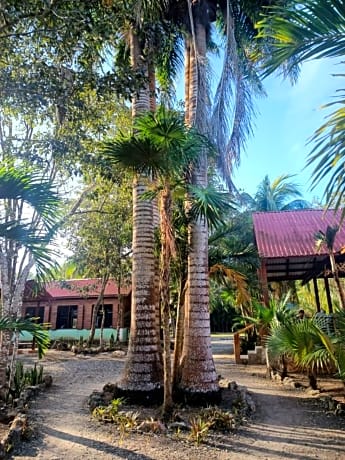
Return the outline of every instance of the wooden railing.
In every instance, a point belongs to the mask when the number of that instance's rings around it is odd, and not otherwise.
[[[237,364],[241,364],[241,360],[240,355],[241,355],[240,350],[240,335],[249,330],[253,328],[254,328],[254,324],[250,324],[240,330],[235,332],[233,336],[234,346],[235,363]]]

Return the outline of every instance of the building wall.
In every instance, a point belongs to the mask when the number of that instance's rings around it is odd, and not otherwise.
[[[93,305],[95,304],[97,299],[74,298],[72,299],[51,299],[46,301],[42,300],[36,302],[32,300],[28,301],[24,300],[22,308],[22,313],[25,317],[27,307],[40,307],[44,306],[44,322],[50,324],[52,329],[56,329],[58,309],[59,306],[70,306],[75,305],[78,307],[76,329],[90,329],[91,327]],[[119,312],[118,299],[114,297],[104,298],[104,304],[110,304],[113,306],[112,311],[112,328],[118,328],[118,314]],[[130,296],[128,296],[124,299],[125,309],[128,317],[128,309],[130,305]],[[119,327],[123,327],[125,324],[119,324]],[[119,316],[126,317],[126,314]]]

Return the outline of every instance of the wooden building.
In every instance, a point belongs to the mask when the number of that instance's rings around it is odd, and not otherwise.
[[[328,310],[331,314],[333,309],[328,278],[333,278],[330,262],[329,252],[325,244],[319,251],[316,247],[315,234],[320,231],[326,233],[327,227],[338,228],[334,243],[333,250],[340,277],[345,277],[345,226],[341,221],[341,211],[313,209],[302,209],[291,211],[261,212],[253,213],[254,234],[260,260],[259,278],[265,303],[268,303],[268,283],[275,282],[301,280],[302,284],[312,281],[314,285],[316,309],[320,311],[320,304],[317,279],[323,280],[328,304]]]
[[[32,280],[27,283],[23,301],[22,312],[24,317],[37,317],[40,323],[49,323],[52,330],[67,329],[90,329],[94,306],[99,296],[101,285],[101,279],[78,279],[80,280],[57,281],[49,282],[38,293]],[[102,316],[104,311],[104,327],[115,329],[129,327],[130,321],[130,287],[122,287],[120,293],[117,286],[113,280],[109,280],[107,284],[103,298],[103,308],[99,309],[96,328],[101,326]]]

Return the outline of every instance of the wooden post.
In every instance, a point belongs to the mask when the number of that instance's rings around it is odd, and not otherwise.
[[[241,364],[240,351],[240,335],[250,329],[254,328],[254,324],[250,324],[248,325],[242,329],[234,333],[233,339],[234,341],[234,345],[235,363],[237,364]]]
[[[313,283],[315,296],[317,311],[319,312],[321,308],[320,303],[319,293],[318,289],[317,280],[314,276],[313,279]]]
[[[240,364],[241,363],[240,354],[240,337],[239,333],[234,333],[233,339],[234,341],[234,346],[235,362],[236,364]]]
[[[261,287],[261,288],[263,299],[264,304],[268,307],[269,305],[269,298],[268,289],[267,274],[265,260],[263,260],[262,259],[260,268],[258,270],[258,276]]]
[[[332,301],[330,291],[329,282],[328,278],[325,277],[324,280],[326,294],[328,307],[328,313],[333,313]]]

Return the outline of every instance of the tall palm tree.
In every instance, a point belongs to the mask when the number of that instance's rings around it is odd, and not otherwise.
[[[254,204],[255,210],[262,211],[282,211],[287,210],[308,208],[311,205],[305,200],[301,199],[302,195],[296,183],[289,181],[294,175],[283,175],[279,176],[271,182],[267,174],[258,187],[254,199]],[[291,198],[296,198],[292,200]]]
[[[154,361],[154,365],[148,367],[152,370],[156,369],[152,375],[147,374],[145,383],[138,380],[135,373],[139,372],[140,364],[145,365],[147,360],[144,356],[145,349],[134,341],[136,325],[132,320],[131,325],[127,371],[122,381],[122,387],[134,390],[144,388],[155,388],[161,386],[161,368],[160,321],[158,303],[158,278],[157,261],[154,255],[154,234],[157,227],[159,218],[155,201],[142,199],[142,196],[154,178],[150,175],[139,173],[134,176],[133,187],[133,225],[132,318],[147,324],[154,321],[156,329],[150,336],[150,347],[156,351],[151,357]],[[133,1],[122,5],[123,21],[123,35],[129,44],[130,64],[136,75],[141,75],[141,84],[132,97],[132,111],[133,119],[148,110],[155,111],[156,105],[156,79],[158,80],[162,97],[171,93],[171,82],[181,61],[178,54],[178,45],[181,40],[181,35],[177,33],[174,22],[167,20],[167,12],[171,2]],[[126,51],[123,56],[127,56]]]
[[[152,200],[141,199],[152,180],[151,176],[138,171],[134,174],[133,183],[133,194],[132,291],[130,338],[125,372],[119,386],[124,392],[140,395],[144,392],[151,393],[161,392],[163,375],[160,340],[158,322],[158,299],[156,286],[157,282],[155,253],[154,222],[154,212]],[[123,18],[124,28],[123,32],[129,43],[130,66],[137,74],[141,74],[143,78],[142,84],[132,96],[132,114],[133,120],[150,109],[154,109],[155,101],[153,64],[151,58],[152,54],[147,55],[147,51],[151,49],[150,37],[156,34],[151,33],[161,13],[160,3],[129,2]],[[150,332],[143,333],[145,329]]]
[[[202,0],[194,2],[187,0],[182,18],[186,30],[185,41],[185,115],[187,123],[197,128],[199,132],[210,135],[216,142],[224,156],[219,156],[218,165],[222,167],[226,182],[232,185],[229,169],[231,162],[227,155],[231,149],[233,159],[237,153],[248,127],[247,119],[249,104],[242,110],[246,104],[244,94],[248,88],[243,77],[245,66],[239,65],[246,61],[237,53],[240,42],[234,28],[239,2],[214,2]],[[211,349],[210,330],[208,273],[208,230],[206,220],[201,219],[189,226],[188,279],[185,300],[185,331],[180,364],[179,386],[184,398],[198,399],[213,398],[218,399],[219,389]],[[226,45],[224,70],[217,93],[213,116],[210,103],[211,98],[207,80],[207,48],[210,41],[210,34],[217,10],[225,17]],[[190,180],[192,184],[203,187],[207,186],[207,171],[208,163],[205,155],[202,151],[198,163],[191,171]],[[232,97],[232,111],[226,115],[225,108]],[[227,134],[230,138],[230,142],[224,141]]]
[[[170,330],[169,326],[171,297],[170,293],[171,265],[172,260],[176,255],[176,248],[174,234],[172,213],[173,209],[173,192],[176,191],[178,195],[185,194],[189,186],[182,182],[187,169],[196,162],[202,148],[211,148],[205,138],[186,126],[180,113],[160,107],[155,113],[150,112],[136,118],[134,125],[134,134],[129,136],[121,136],[113,142],[106,142],[102,150],[103,156],[110,164],[119,164],[138,173],[153,174],[156,179],[152,190],[147,192],[145,197],[153,197],[158,193],[160,214],[160,237],[161,241],[160,260],[160,304],[162,315],[162,324],[164,344],[164,399],[163,408],[164,412],[169,412],[172,406],[172,387],[170,353]],[[213,225],[217,225],[222,218],[221,209],[227,209],[228,204],[227,198],[211,190],[199,189],[192,187],[193,200],[187,220],[207,219]]]
[[[186,40],[186,99],[185,104],[187,122],[196,127],[203,134],[210,128],[224,156],[219,156],[218,166],[223,166],[224,176],[229,184],[232,184],[230,171],[233,158],[238,159],[240,149],[247,134],[251,131],[248,114],[252,108],[249,88],[261,89],[253,64],[247,52],[249,43],[254,35],[253,18],[259,12],[250,0],[245,3],[245,15],[242,2],[231,2],[227,0],[219,3],[203,0],[195,1],[188,0],[180,2],[152,2],[162,7],[167,21],[184,28]],[[207,227],[202,219],[190,227],[190,243],[194,246],[189,258],[188,303],[188,310],[185,336],[187,340],[181,360],[182,367],[181,386],[189,392],[200,391],[201,395],[218,391],[215,370],[211,352],[209,329],[207,251]],[[223,29],[226,33],[226,58],[212,118],[208,113],[210,97],[207,86],[207,73],[206,46],[209,42],[211,23],[215,21],[217,7],[226,19]],[[147,64],[152,53],[145,54],[150,47],[141,34],[142,25],[150,18],[150,23],[154,23],[152,13],[152,9],[148,14],[141,8],[151,3],[135,2],[139,8],[138,21],[130,21],[131,53],[133,67],[141,60],[142,64],[138,69],[144,75],[150,74]],[[155,297],[148,281],[141,292],[145,293],[140,300],[136,293],[140,287],[136,281],[139,268],[134,261],[138,258],[135,252],[133,259],[133,308],[139,308],[139,304],[144,298],[151,299]],[[207,163],[205,155],[201,155],[199,164],[192,169],[191,182],[197,185],[205,185],[207,181]],[[139,93],[134,106],[147,94],[146,90]],[[134,192],[135,209],[139,210],[140,205]],[[151,279],[147,270],[143,275],[143,279]],[[149,251],[146,247],[142,257],[151,252],[152,244]],[[171,43],[178,43],[177,32]],[[147,266],[150,271],[152,264],[147,259]],[[138,239],[139,231],[134,231],[134,237]],[[228,133],[229,142],[223,141]],[[233,110],[226,113],[230,104]],[[140,241],[135,241],[135,246],[140,246]],[[163,18],[160,10],[158,17]],[[266,2],[260,2],[259,7]],[[237,53],[238,48],[243,51]],[[145,228],[148,229],[148,220]],[[192,376],[191,369],[195,370]],[[145,55],[147,59],[141,59]]]
[[[297,0],[292,0],[285,5],[275,6],[266,10],[266,17],[258,22],[259,38],[269,39],[271,43],[270,53],[264,58],[264,76],[268,75],[277,69],[281,68],[284,75],[289,75],[294,81],[298,76],[300,64],[310,59],[337,58],[341,60],[344,56],[345,26],[345,8],[342,0],[307,0],[301,3]],[[342,207],[344,203],[345,185],[345,180],[343,172],[345,159],[345,146],[343,133],[344,119],[344,88],[338,97],[325,107],[339,106],[332,114],[328,116],[326,121],[314,134],[311,140],[315,145],[309,155],[307,165],[313,165],[312,178],[312,188],[326,178],[325,196],[328,207]]]
[[[113,142],[107,142],[102,149],[103,155],[111,164],[120,164],[138,174],[154,175],[156,179],[156,187],[159,192],[161,220],[160,224],[161,242],[160,285],[160,301],[162,316],[164,339],[164,411],[168,412],[172,405],[169,317],[170,309],[170,269],[171,259],[175,253],[174,239],[172,232],[172,189],[180,184],[186,168],[195,161],[201,146],[205,141],[186,127],[179,113],[160,108],[156,113],[148,113],[136,119],[134,125],[134,134],[126,137],[122,136]],[[132,318],[133,323],[137,327],[131,331],[131,338],[135,344],[144,338],[146,342],[147,335],[151,334],[156,325],[145,322],[141,326],[137,318]],[[147,359],[146,368],[150,366],[151,359]],[[127,365],[127,373],[133,372]],[[144,375],[139,382],[145,381]],[[147,391],[142,386],[140,391]],[[148,352],[145,357],[150,358]]]

